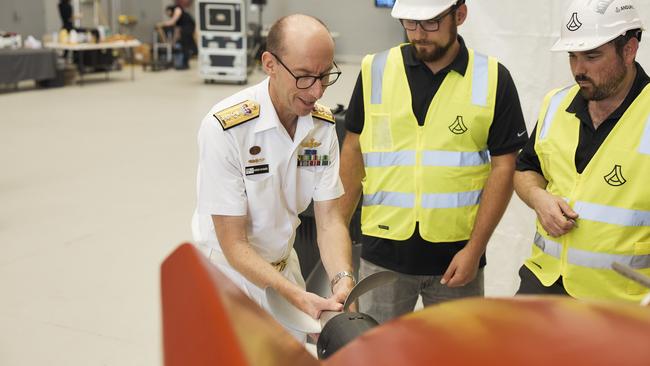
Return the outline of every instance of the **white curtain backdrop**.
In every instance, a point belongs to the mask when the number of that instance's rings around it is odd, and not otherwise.
[[[509,69],[514,78],[520,94],[525,117],[530,128],[534,125],[540,102],[544,95],[551,89],[572,83],[567,53],[550,52],[549,49],[558,38],[563,21],[563,15],[570,2],[569,0],[467,0],[468,8],[468,20],[459,30],[471,47],[483,53],[495,56]],[[639,50],[638,61],[650,71],[650,31],[644,37]],[[644,24],[650,27],[650,0],[636,0]]]

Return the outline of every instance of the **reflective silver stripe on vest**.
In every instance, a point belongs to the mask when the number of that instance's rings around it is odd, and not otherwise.
[[[373,194],[363,194],[363,206],[371,206],[378,205],[391,206],[405,208],[413,208],[415,200],[415,195],[411,193],[389,192],[384,191],[380,191]]]
[[[650,268],[650,255],[623,255],[593,252],[574,248],[569,248],[567,252],[567,261],[569,264],[596,269],[611,269],[612,262],[618,262],[629,266],[636,269],[643,269]],[[538,233],[535,234],[534,244],[546,254],[559,259],[561,257],[562,245],[556,242],[542,236]]]
[[[590,268],[601,269],[612,269],[611,266],[613,262],[618,262],[629,266],[635,269],[643,269],[650,268],[650,255],[622,255],[601,253],[586,251],[573,248],[568,248],[567,261],[571,264]]]
[[[475,191],[463,192],[456,193],[434,194],[423,194],[421,206],[424,208],[429,209],[456,208],[477,205],[480,201],[482,190]]]
[[[476,152],[437,151],[424,151],[422,158],[422,166],[447,166],[454,167],[475,166],[487,164],[489,163],[489,155],[487,150]]]
[[[645,128],[639,147],[639,153],[644,154],[650,155],[650,118],[649,116],[646,122]]]
[[[475,53],[474,56],[473,75],[472,86],[472,102],[474,105],[487,106],[488,86],[488,57],[479,53]]]
[[[372,80],[371,99],[371,104],[382,104],[382,95],[383,79],[384,71],[389,51],[387,50],[377,54],[373,57],[371,69]]]
[[[562,250],[562,246],[561,244],[546,238],[537,232],[536,231],[534,240],[534,244],[546,254],[559,259],[561,256]]]
[[[571,88],[571,86],[563,89],[558,92],[552,97],[543,122],[541,130],[539,136],[540,139],[544,139],[548,133],[552,122],[558,110],[560,104],[565,97],[568,93]]]
[[[375,152],[363,154],[363,158],[365,167],[377,167],[400,166],[414,166],[416,162],[416,151],[399,151],[397,152]]]
[[[578,213],[580,219],[588,220],[623,226],[630,226],[634,227],[643,226],[650,226],[650,211],[634,210],[579,201],[577,201],[574,206],[574,210]]]

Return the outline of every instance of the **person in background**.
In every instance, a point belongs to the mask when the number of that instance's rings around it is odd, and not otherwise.
[[[158,23],[159,27],[175,26],[181,31],[177,43],[180,49],[181,55],[181,63],[175,67],[178,69],[189,69],[189,60],[192,55],[197,53],[197,46],[194,37],[195,28],[196,24],[194,18],[184,9],[191,5],[191,1],[183,0],[176,0],[175,4],[167,7],[166,12],[170,17],[168,20]]]
[[[73,13],[73,8],[71,4],[70,5],[70,0],[60,0],[58,5],[58,9],[59,13],[62,23],[62,28],[67,30],[68,32],[74,28],[73,22],[74,18]]]
[[[397,0],[391,14],[401,22],[410,42],[365,58],[346,115],[347,134],[342,148],[341,175],[345,190],[343,205],[349,221],[363,191],[361,220],[362,242],[361,278],[380,271],[389,270],[398,273],[399,281],[379,288],[360,300],[360,310],[383,322],[413,310],[420,295],[425,306],[447,300],[484,294],[483,273],[486,246],[505,210],[513,192],[512,180],[517,152],[527,141],[527,133],[516,88],[509,71],[494,58],[483,55],[467,47],[458,30],[467,17],[468,10],[464,0]]]
[[[537,215],[536,233],[532,245],[532,255],[520,269],[521,284],[518,294],[545,294],[568,295],[577,299],[618,300],[638,303],[649,290],[612,270],[612,263],[619,262],[650,276],[650,136],[650,79],[639,63],[635,61],[643,28],[634,0],[595,1],[573,0],[563,19],[560,38],[550,50],[567,53],[570,67],[576,83],[567,87],[551,91],[543,101],[535,129],[529,141],[518,157],[515,187],[517,194]]]

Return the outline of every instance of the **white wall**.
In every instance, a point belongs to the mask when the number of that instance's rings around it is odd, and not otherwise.
[[[374,0],[331,0],[327,1],[313,0],[268,0],[268,5],[264,8],[264,24],[270,24],[281,16],[293,13],[303,13],[317,17],[327,24],[331,31],[341,34],[336,40],[337,59],[359,61],[363,55],[380,51],[390,47],[395,44],[402,42],[404,35],[401,25],[394,19],[390,17],[390,9],[380,8],[374,8]]]
[[[468,5],[469,12],[467,21],[459,30],[469,44],[478,51],[498,57],[502,63],[508,67],[515,79],[522,101],[525,116],[531,127],[537,116],[539,104],[545,93],[554,88],[570,84],[572,80],[569,68],[567,52],[550,52],[549,49],[558,38],[563,21],[563,14],[570,1],[566,0],[525,1],[519,0],[500,0],[497,8],[492,1],[475,1],[469,0]],[[644,34],[637,59],[650,71],[650,31]],[[645,25],[650,26],[650,3],[646,0],[636,0]]]
[[[24,38],[28,35],[33,35],[40,38],[45,31],[44,10],[44,1],[8,0],[0,0],[0,30],[15,32],[21,34]]]
[[[59,30],[62,24],[58,11],[58,0],[43,0],[44,6],[44,10],[43,17],[45,28],[45,32],[51,33]]]
[[[558,37],[564,12],[570,0],[510,0],[486,1],[468,0],[468,19],[458,30],[469,46],[480,52],[496,56],[512,73],[520,93],[525,116],[531,127],[535,121],[538,105],[545,93],[551,89],[571,82],[567,56],[563,53],[553,53],[548,50]],[[298,12],[316,16],[325,22],[331,30],[341,34],[337,41],[337,58],[357,62],[366,54],[386,49],[403,41],[404,33],[398,22],[390,16],[390,9],[375,9],[373,0],[332,0],[328,1],[310,0],[269,0],[263,12],[263,22],[268,25],[282,16]],[[650,70],[650,31],[647,31],[641,44],[638,60]],[[645,25],[650,26],[650,2],[646,0],[636,0]]]
[[[468,0],[468,19],[458,30],[469,46],[480,52],[496,56],[511,72],[519,90],[525,115],[530,127],[535,123],[538,105],[544,94],[552,88],[569,84],[571,80],[566,53],[553,53],[548,50],[558,37],[562,24],[563,13],[571,0],[510,0],[486,1]],[[363,55],[385,49],[402,42],[404,34],[400,24],[390,16],[390,9],[375,9],[373,0],[332,0],[328,1],[310,0],[269,0],[263,12],[263,21],[267,26],[282,16],[298,12],[316,16],[325,22],[331,30],[341,34],[337,41],[337,58],[358,62]],[[639,51],[638,60],[650,70],[650,30],[645,35]],[[650,27],[650,3],[646,0],[636,0],[644,24]]]
[[[137,17],[137,24],[130,29],[130,33],[142,41],[150,43],[152,40],[152,34],[155,24],[164,19],[163,7],[161,5],[160,0],[151,0],[129,1],[122,0],[122,7],[121,9],[123,14],[131,15]]]

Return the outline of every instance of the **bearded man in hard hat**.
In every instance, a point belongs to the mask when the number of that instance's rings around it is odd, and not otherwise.
[[[361,278],[385,269],[397,272],[400,279],[392,285],[382,286],[361,299],[359,309],[381,322],[413,310],[420,295],[425,306],[446,300],[469,296],[482,296],[486,246],[510,199],[513,189],[512,181],[517,151],[527,142],[527,133],[515,85],[507,69],[495,59],[469,49],[457,32],[466,19],[469,10],[464,0],[397,0],[391,14],[401,22],[410,42],[364,58],[359,77],[346,114],[347,135],[342,149],[341,175],[345,190],[342,204],[350,219],[363,190],[361,221],[362,243]]]
[[[642,25],[633,0],[598,1],[574,0],[563,18],[561,36],[551,50],[568,52],[570,67],[577,84],[551,91],[544,100],[533,136],[518,157],[515,187],[518,194],[537,214],[537,231],[535,235],[532,255],[520,270],[522,281],[519,293],[567,294],[578,299],[616,299],[639,302],[647,289],[615,273],[610,266],[615,262],[626,264],[646,274],[650,274],[650,142],[650,90],[647,86],[650,79],[635,59],[641,38]]]

